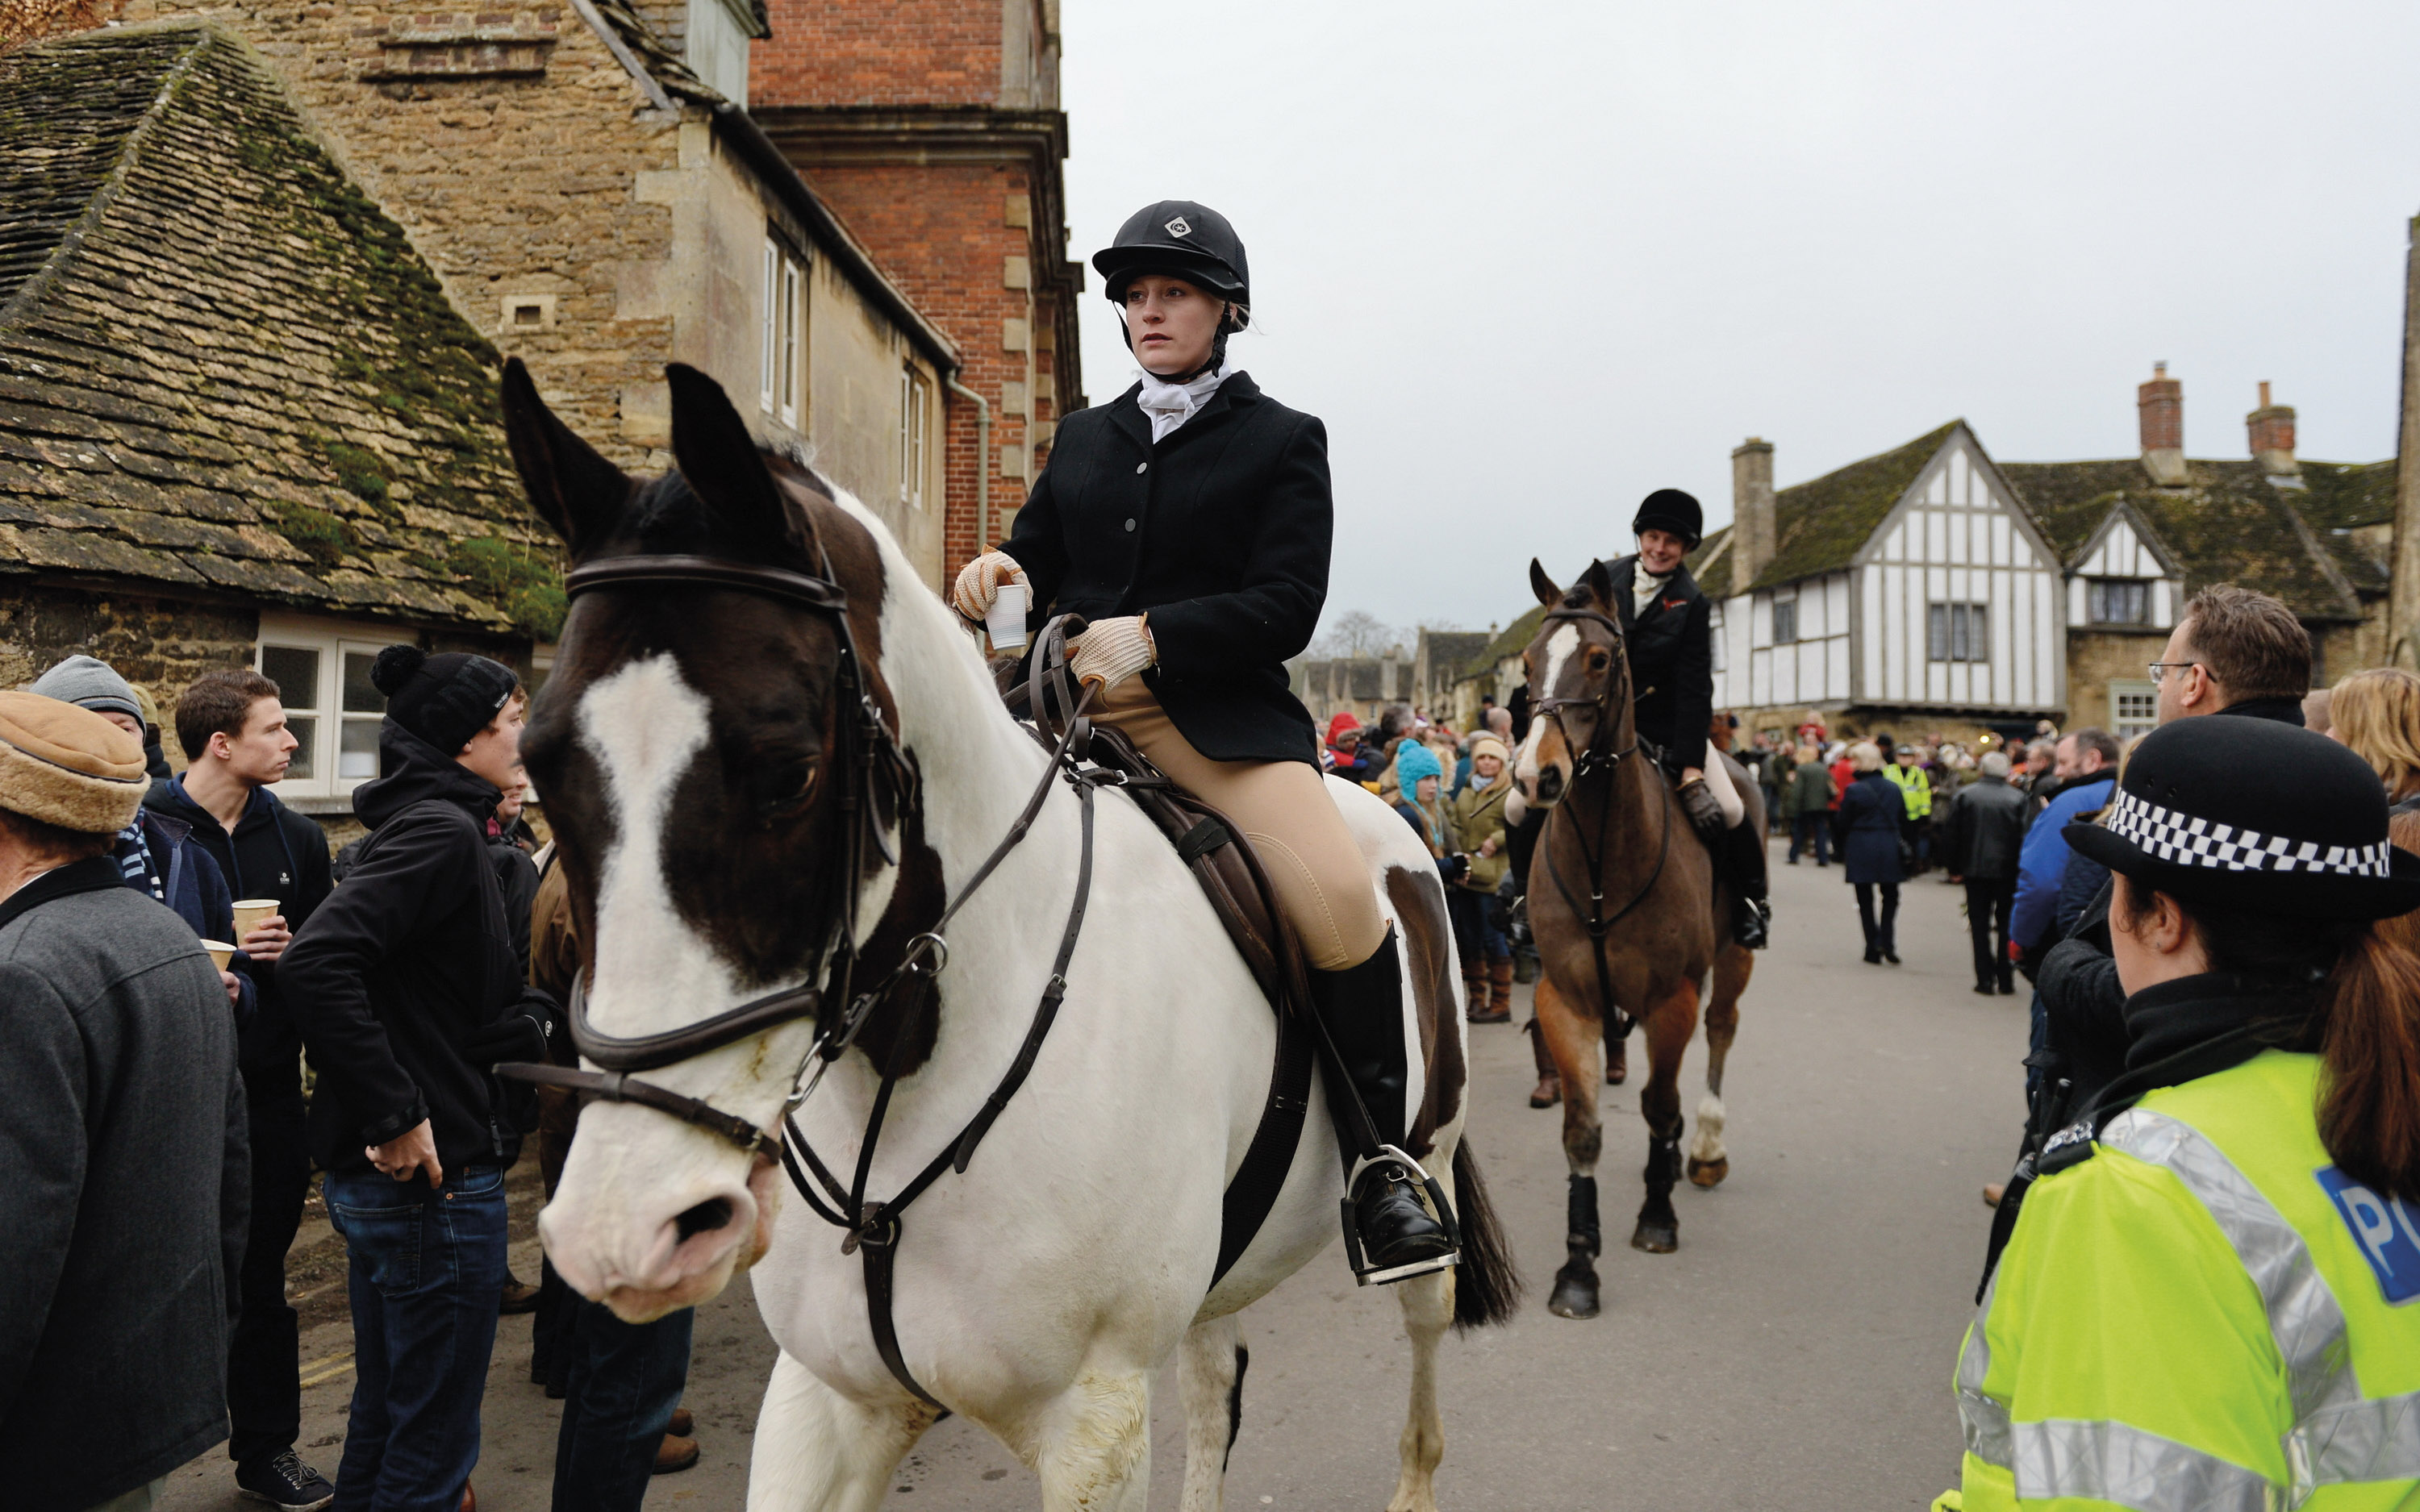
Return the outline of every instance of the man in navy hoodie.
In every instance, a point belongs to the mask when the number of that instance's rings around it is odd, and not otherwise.
[[[246,954],[258,987],[258,1008],[240,1030],[239,1056],[249,1112],[252,1205],[239,1289],[241,1309],[228,1347],[229,1455],[241,1490],[274,1506],[302,1510],[327,1505],[334,1489],[294,1451],[300,1430],[299,1320],[285,1296],[287,1256],[299,1227],[309,1179],[298,1036],[279,964],[289,940],[328,896],[332,884],[326,838],[318,824],[282,805],[268,790],[285,776],[298,740],[288,732],[277,684],[251,670],[207,672],[186,689],[173,711],[177,736],[190,764],[181,776],[154,783],[146,803],[150,813],[190,826],[190,840],[214,859],[235,899],[278,899],[280,912],[233,943]]]

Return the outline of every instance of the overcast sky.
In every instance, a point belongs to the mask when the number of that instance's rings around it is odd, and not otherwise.
[[[1628,517],[1645,492],[1674,485],[1700,497],[1711,527],[1730,517],[1729,451],[1751,433],[1772,440],[1785,487],[1963,416],[2000,460],[2133,455],[2135,387],[2162,359],[2183,383],[2190,453],[2242,457],[2258,379],[2298,410],[2302,455],[2365,462],[2394,454],[2407,220],[2420,208],[2420,8],[2407,3],[2045,3],[1981,8],[1906,3],[1339,3],[1233,0],[1197,9],[1063,0],[1063,101],[1071,119],[1071,253],[1087,258],[1134,208],[1161,197],[1195,198],[1229,215],[1250,249],[1256,326],[1231,351],[1273,396],[1326,421],[1338,511],[1328,616],[1359,608],[1391,623],[1487,627],[1530,605],[1525,565],[1537,553],[1557,575],[1629,548]],[[1131,381],[1114,314],[1088,274],[1082,362],[1089,398],[1107,402]]]

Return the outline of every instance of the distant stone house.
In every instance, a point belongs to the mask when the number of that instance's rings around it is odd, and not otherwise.
[[[0,83],[0,686],[21,682],[70,651],[109,656],[165,702],[199,670],[252,664],[278,679],[305,746],[282,792],[305,809],[338,810],[375,766],[376,695],[365,674],[377,646],[399,639],[482,650],[542,677],[562,609],[557,545],[528,511],[501,437],[494,387],[503,354],[521,354],[565,419],[625,467],[669,466],[665,363],[683,360],[716,376],[768,443],[799,445],[885,517],[937,587],[941,564],[942,390],[958,359],[740,111],[622,0],[474,16],[260,0],[178,17],[163,0],[129,0],[131,20],[20,50]],[[744,90],[726,34],[748,16],[714,0],[687,11],[687,46]]]
[[[2212,582],[2237,582],[2280,595],[2313,633],[2316,679],[2383,659],[2394,466],[2298,462],[2291,409],[2264,403],[2247,418],[2253,456],[2242,461],[2185,458],[2181,447],[2181,388],[2162,370],[2137,393],[2144,450],[2138,458],[2069,463],[1996,464],[1963,421],[1790,489],[1772,489],[1772,446],[1755,439],[1734,452],[1734,525],[1713,533],[1691,558],[1692,572],[1717,604],[1716,699],[1755,730],[1783,730],[1818,712],[1837,733],[2021,733],[2041,717],[2135,733],[2151,726],[2155,700],[2147,671],[2191,593]]]
[[[1487,646],[1494,633],[1437,630],[1423,626],[1419,630],[1414,650],[1409,702],[1431,717],[1466,732],[1476,724],[1476,700],[1467,711],[1457,702],[1457,687],[1467,664]]]
[[[1411,663],[1397,651],[1384,656],[1302,658],[1288,665],[1293,692],[1301,699],[1324,733],[1328,722],[1337,713],[1350,713],[1364,725],[1374,724],[1386,709],[1410,702]]]

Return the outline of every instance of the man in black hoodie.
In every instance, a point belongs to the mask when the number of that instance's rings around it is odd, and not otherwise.
[[[524,995],[485,829],[506,782],[517,780],[521,706],[512,671],[484,657],[391,645],[376,660],[372,681],[390,701],[380,732],[380,777],[355,790],[354,811],[372,831],[343,883],[294,939],[278,968],[319,1079],[310,1111],[310,1150],[325,1169],[327,1208],[349,1246],[358,1383],[337,1482],[339,1506],[450,1507],[461,1495],[479,1449],[479,1412],[505,1268],[504,1173],[520,1149],[490,1067],[500,1059],[542,1059],[548,1017]]]
[[[309,1170],[297,1033],[278,963],[294,932],[307,922],[332,887],[327,841],[318,823],[283,806],[269,790],[285,776],[298,741],[288,730],[277,683],[249,670],[207,672],[178,699],[172,720],[189,765],[181,776],[153,782],[145,805],[154,815],[190,829],[189,839],[215,861],[234,900],[276,899],[279,911],[234,942],[246,954],[258,1002],[239,1034],[239,1059],[248,1107],[252,1196],[247,1239],[239,1283],[240,1311],[229,1341],[227,1395],[233,1428],[228,1446],[240,1488],[253,1498],[299,1512],[329,1504],[334,1488],[296,1454],[301,1401],[298,1317],[286,1299],[286,1263],[307,1196]]]

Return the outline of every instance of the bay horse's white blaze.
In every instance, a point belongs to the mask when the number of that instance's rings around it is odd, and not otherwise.
[[[963,1176],[946,1175],[903,1215],[893,1310],[905,1363],[925,1388],[994,1433],[1039,1475],[1049,1512],[1142,1508],[1149,1486],[1151,1380],[1184,1344],[1188,1420],[1186,1512],[1213,1512],[1224,1470],[1235,1312],[1334,1245],[1342,1173],[1316,1078],[1303,1139],[1274,1211],[1240,1260],[1211,1291],[1223,1192],[1260,1121],[1276,1041],[1272,1013],[1188,872],[1156,827],[1121,794],[1098,799],[1094,886],[1062,1011],[1026,1086],[1006,1107]],[[894,1467],[936,1416],[883,1366],[868,1328],[861,1259],[841,1254],[840,1235],[794,1198],[771,1219],[773,1242],[751,1279],[780,1353],[756,1432],[748,1505],[758,1512],[873,1508],[883,1501]],[[647,1109],[600,1103],[589,1106],[544,1230],[566,1278],[631,1317],[713,1294],[770,1194],[736,1149]],[[618,834],[601,883],[593,1015],[603,1032],[628,1035],[695,1020],[740,1000],[730,972],[676,916],[657,850],[667,802],[712,716],[669,656],[621,668],[582,699],[581,732],[613,777]],[[1058,787],[1024,841],[952,922],[932,1057],[897,1085],[866,1186],[869,1200],[886,1199],[959,1133],[1014,1058],[1052,966],[1080,855],[1078,800]],[[882,555],[879,665],[921,777],[924,837],[954,889],[999,841],[1047,760],[1006,714],[972,645],[870,512],[843,496]],[[1442,1430],[1434,1391],[1435,1346],[1453,1316],[1453,1274],[1443,1272],[1398,1287],[1414,1351],[1413,1396],[1392,1512],[1429,1512]],[[654,1079],[761,1123],[775,1118],[812,1026],[800,1025],[652,1073]],[[853,1169],[877,1078],[864,1056],[838,1060],[798,1119],[807,1141],[843,1178]],[[1379,883],[1390,868],[1433,875],[1433,861],[1399,817],[1357,785],[1329,784]],[[675,1214],[718,1196],[735,1211],[712,1245],[667,1242]],[[1459,1104],[1437,1131],[1434,1172],[1448,1187],[1463,1120]],[[875,929],[897,874],[886,869],[861,895],[861,929]],[[1424,1063],[1408,984],[1404,1026],[1414,1072]],[[1440,1005],[1436,1034],[1464,1034],[1451,1000]]]
[[[1543,680],[1538,685],[1551,692],[1559,687],[1563,669],[1571,655],[1579,646],[1582,638],[1576,626],[1567,623],[1561,625],[1548,638],[1545,649],[1547,663]],[[1516,755],[1513,777],[1534,802],[1540,768],[1538,750],[1547,721],[1532,717]]]
[[[663,868],[662,842],[674,791],[710,738],[708,701],[685,681],[673,656],[660,654],[627,664],[582,691],[577,727],[612,793],[619,828],[603,859],[597,891],[596,968],[587,1004],[591,1022],[601,1033],[626,1038],[659,1032],[737,1005],[762,990],[745,987],[675,907]],[[754,1232],[774,1167],[733,1170],[732,1150],[722,1142],[628,1105],[602,1103],[584,1114],[582,1149],[594,1140],[601,1156],[571,1163],[555,1200],[540,1214],[540,1227],[559,1271],[577,1290],[609,1300],[626,1316],[655,1317],[710,1296],[726,1283],[745,1241]],[[768,1117],[760,1089],[768,1045],[752,1040],[650,1074],[651,1079],[755,1119]],[[729,1205],[728,1219],[680,1238],[677,1215],[717,1199]],[[647,1163],[632,1165],[622,1143],[600,1134],[618,1122],[647,1135]],[[811,1029],[793,1025],[769,1037],[794,1066]],[[659,1149],[664,1132],[683,1136]]]

